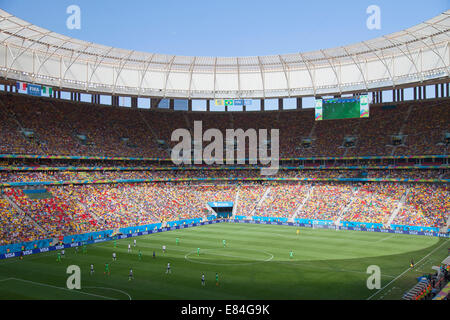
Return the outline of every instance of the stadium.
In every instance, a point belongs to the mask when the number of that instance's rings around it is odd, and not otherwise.
[[[81,40],[48,30],[0,9],[0,300],[187,300],[447,300],[450,287],[450,203],[449,174],[450,122],[450,10],[404,30],[349,45],[291,54],[225,57],[167,55],[123,49]],[[71,283],[69,266],[78,268],[81,281]]]

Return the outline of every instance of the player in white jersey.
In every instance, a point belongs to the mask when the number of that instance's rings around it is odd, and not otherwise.
[[[92,263],[90,266],[90,275],[93,275],[94,273],[94,266]]]
[[[134,247],[136,247],[136,239],[134,239]]]
[[[116,261],[116,254],[114,251],[112,254],[113,261]]]
[[[201,278],[202,286],[205,286],[205,276],[203,272]]]
[[[128,244],[128,253],[132,252],[131,251],[131,244]]]
[[[167,266],[166,274],[171,273],[171,270],[170,263],[168,263]]]
[[[65,250],[63,248],[61,252],[62,256],[63,258],[65,254]]]
[[[164,244],[162,247],[163,252],[164,254],[166,250],[166,246]]]
[[[129,276],[129,280],[128,278],[129,281],[133,279],[134,279],[133,272],[131,268],[130,267]]]

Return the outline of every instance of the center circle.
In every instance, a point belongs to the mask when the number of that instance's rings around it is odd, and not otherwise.
[[[263,254],[262,258],[256,258],[258,259],[246,257],[242,252],[236,251],[234,253],[230,253],[229,250],[219,249],[205,249],[200,252],[200,256],[195,256],[197,253],[197,251],[188,252],[185,256],[185,260],[195,263],[213,265],[233,266],[240,265],[249,265],[267,262],[272,260],[274,256],[268,252],[261,250],[246,249],[242,250],[254,253]]]

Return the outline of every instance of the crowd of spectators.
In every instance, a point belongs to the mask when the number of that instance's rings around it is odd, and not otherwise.
[[[259,202],[262,198],[267,189],[268,183],[264,183],[262,184],[243,184],[239,186],[238,191],[238,200],[236,212],[236,215],[249,215],[253,214],[255,209]]]
[[[227,201],[236,203],[235,214],[249,216],[295,217],[300,218],[380,223],[386,224],[396,209],[400,209],[392,224],[434,227],[444,227],[449,219],[450,209],[448,184],[371,183],[349,182],[344,183],[332,182],[247,182],[214,184],[198,181],[194,183],[174,182],[146,183],[87,184],[46,187],[46,197],[40,198],[30,197],[28,191],[17,188],[4,188],[0,204],[1,243],[42,238],[54,238],[66,235],[162,222],[205,217],[210,214],[207,202]],[[18,209],[11,205],[10,201],[17,205]]]
[[[58,197],[54,197],[42,199],[33,199],[25,195],[22,189],[6,189],[3,193],[15,202],[25,214],[40,226],[47,232],[47,236],[56,237],[77,233],[82,230],[78,228],[71,216],[73,209],[64,199]]]
[[[414,225],[421,225],[435,227],[439,228],[445,226],[450,215],[450,187],[446,184],[442,185],[434,184],[416,184],[409,186],[409,191],[407,194],[405,204],[401,209],[393,223],[397,224]]]
[[[309,196],[304,204],[300,209],[299,213],[296,217],[300,218],[330,220],[334,220],[338,217],[340,213],[350,201],[357,186],[353,184],[324,183],[320,183],[312,186],[309,191]]]
[[[398,205],[402,195],[404,194],[407,188],[404,184],[381,183],[379,184],[365,184],[359,187],[357,191],[359,191],[354,193],[353,200],[348,208],[348,210],[343,213],[342,220],[347,221],[378,223],[384,224],[388,222],[388,220]]]
[[[0,183],[17,182],[62,181],[90,180],[88,181],[101,180],[153,179],[183,179],[196,178],[200,179],[217,178],[225,178],[229,179],[238,178],[264,178],[258,169],[248,169],[210,170],[205,169],[201,170],[88,170],[84,171],[80,170],[50,171],[0,171]],[[291,178],[326,179],[349,178],[403,179],[438,179],[445,178],[445,170],[434,169],[408,170],[401,169],[395,170],[342,170],[331,169],[321,170],[303,169],[301,170],[280,170],[274,175],[267,177],[272,178]]]
[[[0,105],[0,149],[2,153],[53,155],[113,156],[131,157],[170,158],[170,147],[179,142],[170,140],[174,129],[186,128],[193,132],[194,121],[201,120],[204,131],[210,128],[217,128],[225,135],[226,129],[280,129],[280,154],[281,158],[321,156],[414,155],[437,154],[446,154],[448,150],[444,138],[444,132],[449,132],[449,110],[447,101],[415,102],[400,104],[391,109],[376,105],[370,109],[370,118],[321,121],[314,121],[314,109],[259,113],[234,112],[236,113],[175,112],[168,110],[148,110],[129,108],[117,108],[65,101],[53,101],[43,100],[33,97],[3,95]],[[398,146],[393,146],[392,135],[405,134],[404,142]],[[348,136],[356,137],[355,145],[351,147],[344,147],[344,138]],[[23,129],[32,130],[33,138],[27,138],[22,134]],[[311,143],[308,147],[302,143],[306,139],[310,139]]]
[[[255,215],[259,216],[274,217],[291,217],[298,207],[302,202],[308,190],[308,186],[304,184],[271,184],[265,199],[255,208]]]
[[[30,220],[28,217],[17,210],[4,198],[0,198],[0,245],[5,245],[11,243],[16,243],[24,241],[31,241],[36,240],[45,236],[41,229],[37,228]]]

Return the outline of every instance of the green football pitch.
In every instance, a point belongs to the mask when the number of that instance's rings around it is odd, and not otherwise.
[[[0,299],[201,299],[401,299],[403,293],[414,285],[417,277],[434,271],[430,267],[439,264],[448,254],[449,240],[423,236],[302,228],[297,236],[297,227],[285,226],[227,223],[221,223],[165,232],[117,241],[117,247],[110,241],[87,246],[87,252],[67,248],[61,262],[57,262],[55,251],[24,257],[23,261],[16,258],[0,262]],[[66,272],[68,265],[78,265],[81,270],[81,290],[67,290],[66,281],[69,276]],[[381,289],[367,289],[368,274],[366,269],[372,265],[380,266],[381,274]],[[104,274],[105,262],[110,264],[110,275]],[[129,268],[133,268],[134,280],[128,280]],[[416,264],[412,270],[408,267],[412,258]],[[204,287],[200,280],[203,272],[206,280]],[[117,261],[112,261],[113,252],[117,253]],[[171,273],[166,273],[168,262],[171,266]],[[140,249],[143,255],[142,260],[137,257]],[[91,263],[96,271],[90,275]],[[131,244],[132,252],[128,254],[128,244]],[[219,276],[219,282],[216,286],[216,272]],[[137,240],[137,246],[133,247],[133,239]],[[165,252],[161,251],[164,244],[167,248]],[[226,239],[226,248],[221,242]],[[181,241],[177,246],[176,237]],[[154,250],[157,257],[152,257]]]

